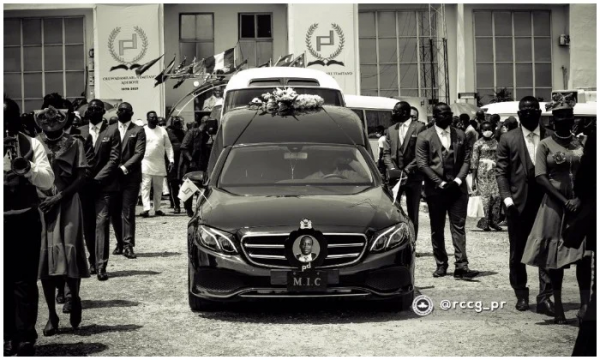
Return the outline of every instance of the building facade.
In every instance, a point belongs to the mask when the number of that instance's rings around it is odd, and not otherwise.
[[[332,5],[304,4],[157,4],[156,23],[133,18],[126,22],[158,27],[159,39],[148,39],[159,43],[157,51],[165,55],[152,70],[151,75],[159,74],[176,54],[177,61],[205,58],[235,46],[238,60],[246,59],[251,67],[290,53],[297,55],[306,53],[308,63],[333,75],[347,92],[365,95],[423,97],[453,103],[466,93],[478,93],[483,104],[489,102],[495,92],[506,89],[514,99],[530,94],[548,101],[552,89],[579,88],[596,89],[596,4],[531,4],[527,5],[461,4],[430,5],[424,4],[339,4]],[[97,36],[100,28],[113,25],[96,19],[100,5],[52,4],[4,4],[4,92],[19,102],[24,112],[38,108],[44,94],[56,91],[70,98],[102,96],[105,77],[99,77],[98,67],[104,66],[101,53],[107,45]],[[177,89],[171,81],[157,87],[159,103],[143,105],[162,114],[170,106],[194,89],[193,81],[186,81]],[[193,101],[181,112],[184,117],[193,119]],[[125,74],[125,70],[114,70],[111,74]],[[129,93],[123,92],[121,99],[126,100]]]

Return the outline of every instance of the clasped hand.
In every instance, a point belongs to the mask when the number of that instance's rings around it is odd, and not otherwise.
[[[62,198],[62,193],[58,193],[57,195],[51,196],[42,201],[42,202],[39,207],[42,212],[47,213],[53,209],[54,207],[60,203],[63,197]]]
[[[565,208],[570,212],[575,213],[580,209],[581,203],[580,199],[579,198],[575,198],[573,199],[567,200],[567,202],[565,204]]]

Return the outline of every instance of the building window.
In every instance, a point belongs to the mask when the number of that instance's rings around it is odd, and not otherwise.
[[[359,40],[361,83],[361,94],[365,95],[389,97],[396,96],[414,97],[423,96],[432,99],[432,90],[436,95],[438,86],[431,87],[431,69],[437,69],[438,65],[437,55],[431,63],[432,43],[437,42],[436,19],[435,14],[431,14],[426,11],[368,11],[359,13]],[[431,33],[433,42],[429,42]]]
[[[253,14],[247,13],[240,13],[238,19],[239,38],[240,48],[240,61],[248,59],[248,67],[254,67],[266,63],[273,57],[272,14],[268,13]]]
[[[181,62],[185,57],[190,64],[195,56],[198,61],[214,55],[214,21],[212,13],[195,13],[193,14],[180,14],[179,48],[180,52],[179,57]]]
[[[85,91],[85,46],[84,21],[83,17],[68,17],[62,18],[47,17],[43,18],[4,18],[4,93],[19,104],[22,112],[28,112],[39,109],[43,102],[43,98],[47,93],[57,92],[72,101]]]
[[[513,100],[521,99],[525,96],[530,95],[549,101],[551,96],[552,84],[552,56],[551,15],[550,11],[474,11],[475,55],[476,71],[475,75],[477,90],[482,99],[483,104],[489,103],[495,91],[506,88],[511,92]]]

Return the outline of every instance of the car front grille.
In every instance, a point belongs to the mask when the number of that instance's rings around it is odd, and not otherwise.
[[[292,268],[285,256],[285,251],[284,244],[290,234],[272,234],[263,233],[259,234],[248,234],[242,237],[241,243],[244,254],[250,263],[259,266],[271,268],[283,268],[287,269]],[[356,233],[323,233],[328,243],[327,256],[322,265],[317,267],[319,269],[347,266],[358,262],[366,250],[367,244],[367,239],[364,234]]]

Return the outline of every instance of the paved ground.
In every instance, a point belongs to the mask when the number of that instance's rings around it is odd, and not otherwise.
[[[422,212],[418,251],[426,254],[416,260],[416,285],[421,293],[432,298],[437,309],[425,318],[417,316],[411,311],[399,313],[381,311],[376,304],[365,302],[276,302],[244,304],[215,313],[192,313],[188,307],[187,292],[186,215],[175,215],[159,218],[138,219],[137,260],[129,260],[121,256],[111,256],[108,269],[110,280],[101,283],[94,278],[82,281],[83,319],[80,330],[72,331],[66,315],[61,314],[60,334],[47,338],[42,336],[42,329],[48,318],[44,299],[40,299],[38,355],[105,356],[567,356],[571,354],[577,331],[575,316],[579,304],[574,269],[566,270],[564,296],[570,324],[565,326],[554,325],[549,317],[530,312],[521,313],[514,310],[515,300],[508,282],[508,233],[484,233],[475,228],[475,220],[469,220],[467,238],[470,267],[484,272],[475,282],[456,281],[451,277],[435,279],[430,276],[435,267],[430,248],[428,217]],[[507,301],[505,308],[494,311],[457,310],[443,311],[438,308],[441,300],[459,300],[482,301],[482,307],[489,306],[491,301]],[[532,304],[537,290],[537,269],[528,267],[532,286]],[[447,229],[447,249],[452,250],[449,233]]]

